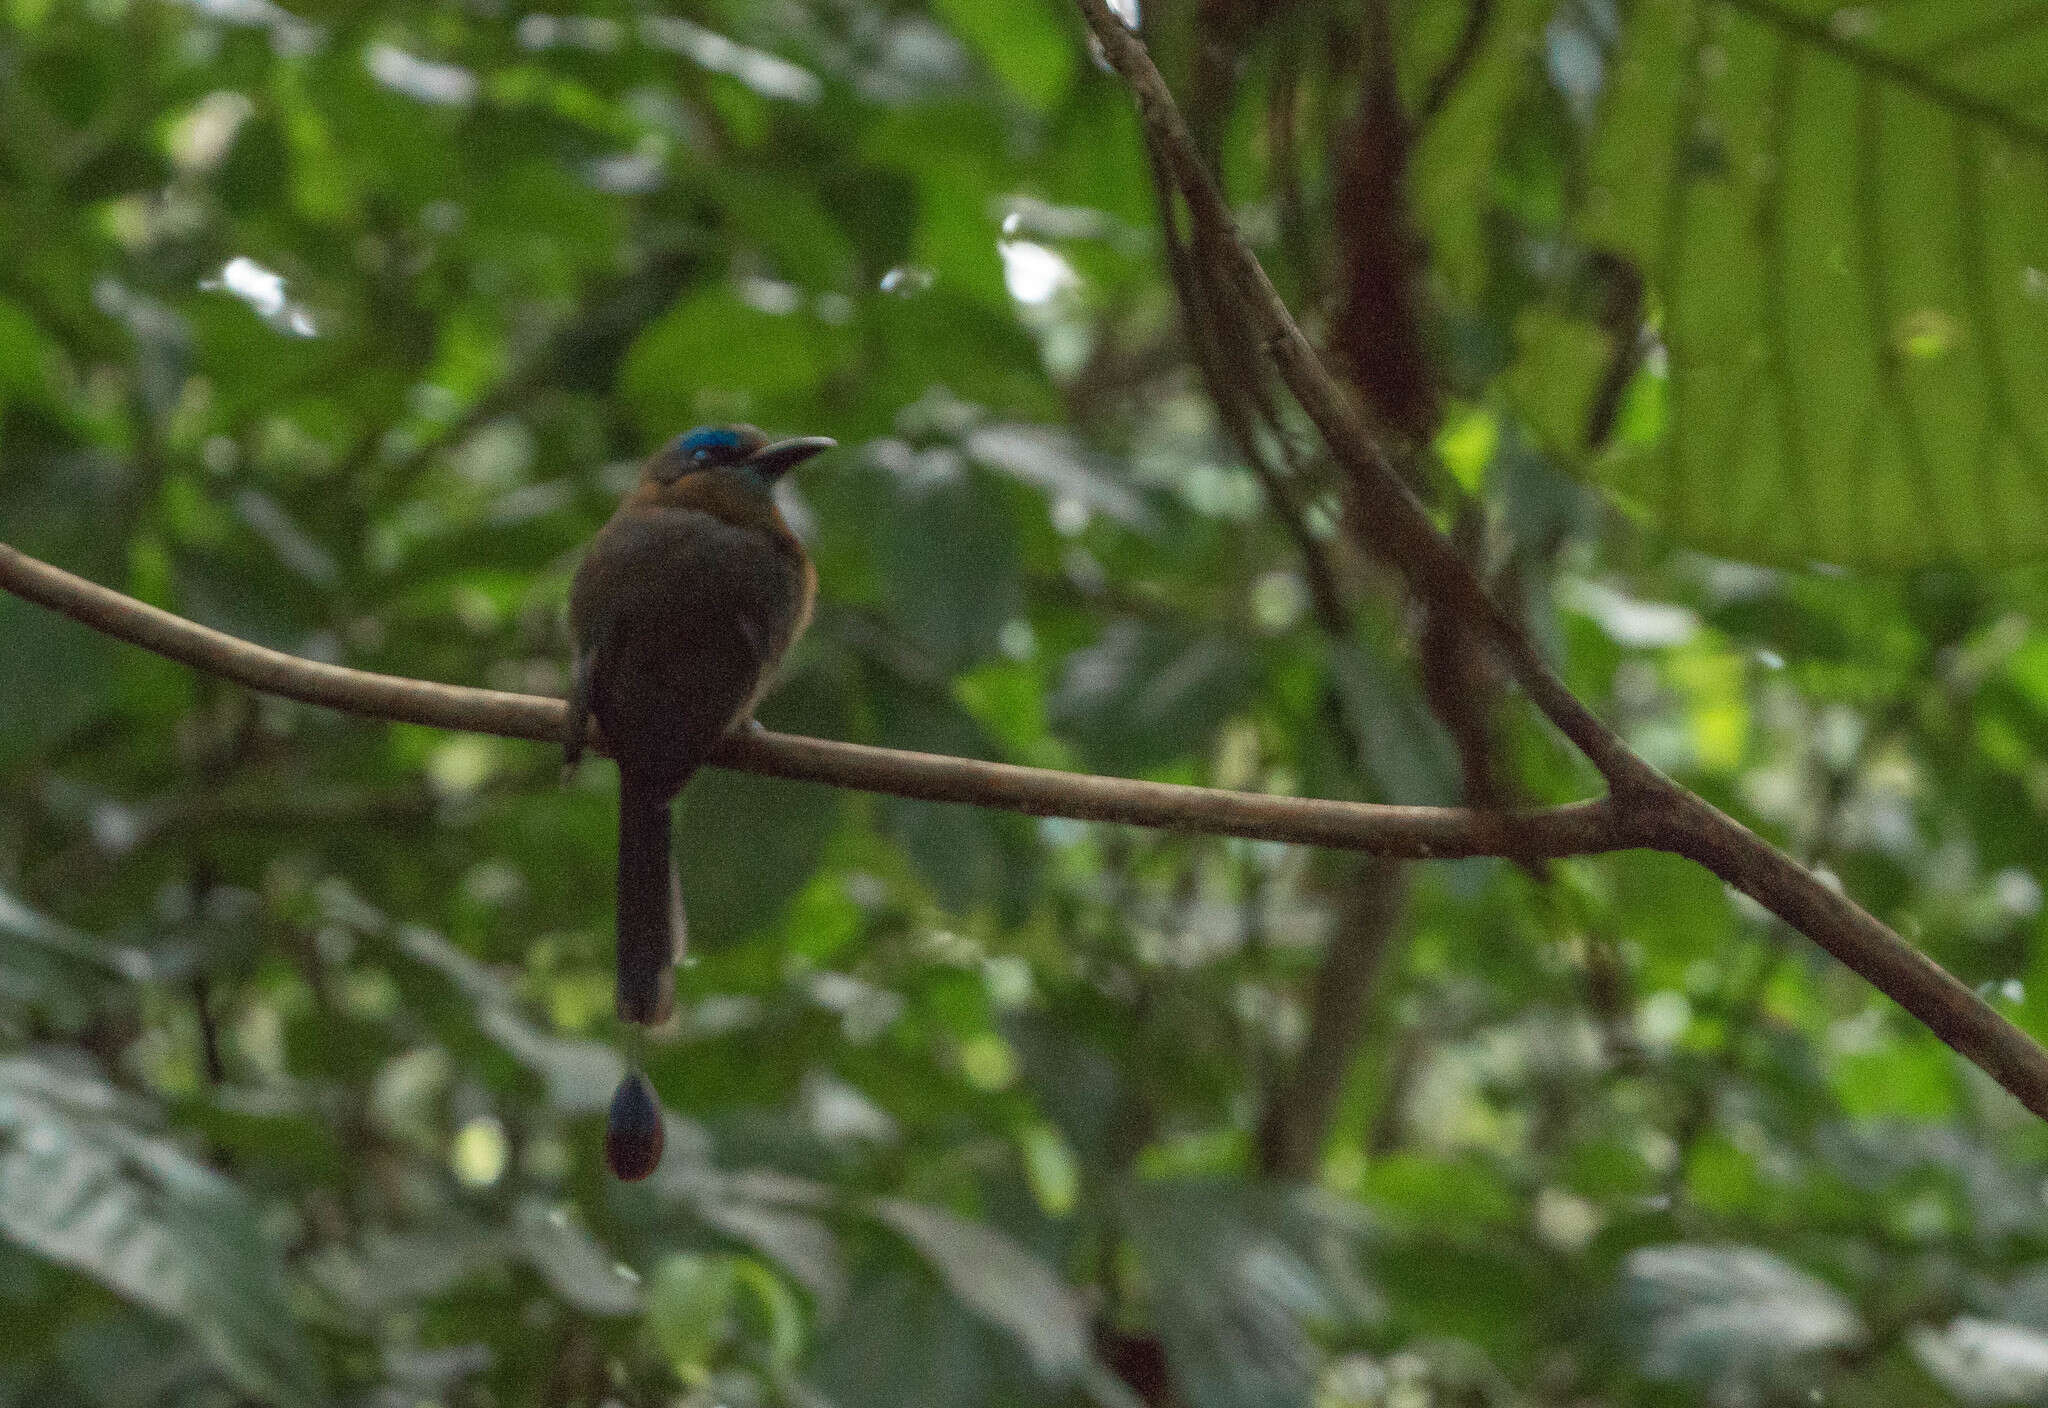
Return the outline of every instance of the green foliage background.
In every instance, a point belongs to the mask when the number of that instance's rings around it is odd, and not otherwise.
[[[1532,874],[1489,861],[1415,868],[899,802],[718,773],[693,783],[677,822],[693,933],[681,1018],[647,1062],[671,1116],[667,1163],[645,1186],[608,1184],[595,1151],[611,1084],[609,769],[561,785],[548,749],[358,721],[245,694],[0,599],[0,1404],[924,1404],[1971,1404],[2048,1402],[2048,1137],[2007,1099],[1851,977],[1675,859],[1628,854]],[[1203,784],[1414,802],[1457,800],[1460,762],[1418,685],[1407,603],[1343,541],[1329,479],[1304,472],[1311,519],[1362,605],[1343,639],[1317,626],[1294,546],[1217,426],[1180,334],[1137,124],[1059,0],[552,5],[8,0],[0,8],[0,539],[177,612],[284,650],[414,677],[561,693],[567,574],[642,453],[705,419],[839,437],[790,498],[825,582],[821,615],[764,721],[833,738]],[[1277,280],[1319,335],[1331,327],[1343,201],[1334,177],[1372,14],[1417,124],[1407,173],[1448,476],[1473,496],[1480,543],[1575,686],[1657,764],[1818,865],[2036,1033],[2048,1033],[2039,857],[2048,847],[2048,637],[2031,623],[2039,573],[1986,568],[2042,546],[2043,195],[2037,5],[1495,0],[1467,48],[1463,2],[1157,5],[1146,23]],[[1499,771],[1530,802],[1586,796],[1594,780],[1521,721],[1499,733]],[[1320,1001],[1338,959],[1363,961],[1362,1021],[1329,1053]],[[1324,1078],[1333,1102],[1298,1164],[1261,1136]],[[1203,88],[1203,22],[1238,23],[1229,84]],[[1758,561],[1917,568],[1887,576],[1745,566],[1680,544]],[[1629,267],[1647,335],[1615,332]]]

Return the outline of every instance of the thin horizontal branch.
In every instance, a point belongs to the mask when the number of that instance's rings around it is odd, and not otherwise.
[[[1618,808],[1605,799],[1552,808],[1510,812],[1380,805],[1268,795],[1096,776],[763,732],[734,734],[712,756],[715,767],[929,801],[964,804],[1044,816],[1328,847],[1410,859],[1471,857],[1552,858],[1610,851],[1642,844]],[[561,700],[401,678],[309,660],[240,640],[105,588],[0,544],[0,587],[107,634],[248,688],[367,717],[558,744],[566,718]]]
[[[711,761],[717,767],[918,799],[1176,831],[1311,845],[1407,859],[1495,856],[1516,859],[1558,858],[1636,848],[1662,849],[1695,860],[1776,913],[1920,1019],[1937,1037],[1982,1068],[2030,1109],[2048,1119],[2048,1053],[1947,972],[1799,864],[1687,791],[1677,788],[1517,812],[1380,805],[1276,796],[1085,775],[762,732],[726,738]],[[0,544],[0,588],[178,662],[256,690],[373,718],[557,744],[566,720],[561,700],[412,680],[307,660],[238,639],[115,592]]]

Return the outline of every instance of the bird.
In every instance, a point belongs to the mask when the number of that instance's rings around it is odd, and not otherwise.
[[[817,589],[816,568],[775,505],[774,487],[786,472],[837,443],[819,435],[773,440],[753,425],[702,426],[667,443],[644,463],[636,484],[592,542],[571,582],[569,617],[574,649],[564,743],[565,769],[576,768],[593,716],[619,771],[616,919],[616,1011],[621,1020],[647,1027],[665,1021],[674,1008],[675,976],[686,924],[671,857],[671,802],[730,729],[750,717],[786,654],[810,621]],[[636,1123],[648,1122],[643,1078],[632,1073],[614,1103],[614,1127],[629,1109]]]

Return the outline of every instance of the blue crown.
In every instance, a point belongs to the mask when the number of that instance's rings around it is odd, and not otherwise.
[[[742,440],[739,434],[732,429],[708,427],[696,429],[680,437],[675,444],[676,451],[687,458],[700,451],[723,450],[735,450],[741,448]]]

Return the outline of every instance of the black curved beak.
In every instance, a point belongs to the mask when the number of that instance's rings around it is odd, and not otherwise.
[[[828,437],[794,437],[764,445],[746,461],[771,482],[806,460],[823,451],[836,447],[836,441]]]

